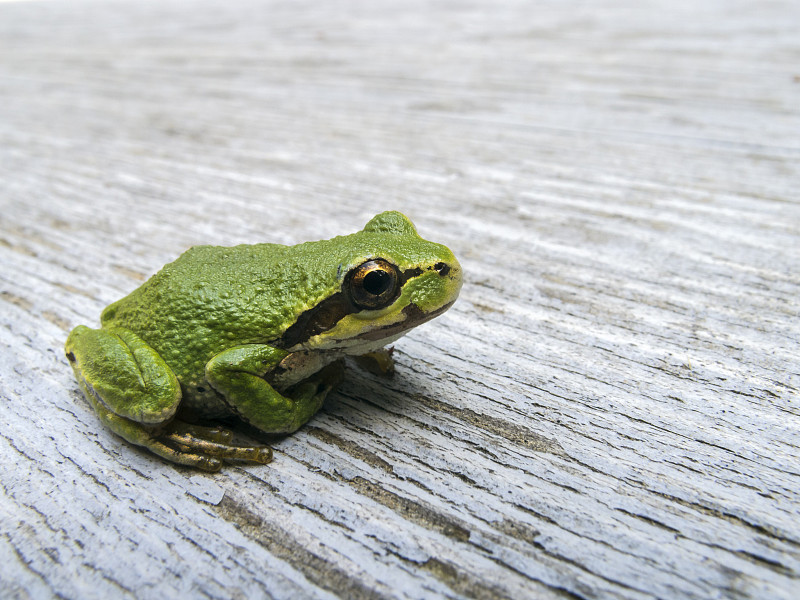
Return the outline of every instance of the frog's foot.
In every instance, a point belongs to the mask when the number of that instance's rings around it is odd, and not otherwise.
[[[93,401],[93,406],[101,421],[117,434],[132,444],[138,445],[171,462],[211,472],[220,471],[224,459],[242,460],[264,464],[272,460],[272,449],[264,446],[239,446],[231,444],[232,433],[226,429],[188,425],[178,421],[172,422],[159,432],[160,426],[155,428],[145,426],[115,414],[99,402]]]
[[[373,374],[385,377],[391,377],[394,373],[394,362],[392,356],[394,347],[383,348],[376,351],[353,357],[356,363],[369,372]]]
[[[147,446],[151,451],[171,461],[213,472],[220,470],[223,459],[236,460],[265,464],[271,462],[273,454],[269,446],[241,446],[230,443],[233,434],[228,430],[220,428],[191,425],[176,421],[168,426],[168,431],[153,438]]]

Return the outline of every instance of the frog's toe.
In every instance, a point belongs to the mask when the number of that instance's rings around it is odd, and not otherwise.
[[[149,450],[161,457],[175,463],[187,466],[195,467],[208,472],[216,472],[220,470],[223,464],[220,458],[177,448],[171,446],[162,442],[158,439],[152,439],[148,443],[144,444]]]
[[[231,434],[228,430],[179,424],[169,432],[157,437],[158,442],[186,456],[200,456],[216,460],[225,459],[240,460],[262,464],[270,463],[273,455],[271,447],[265,446],[241,446],[230,443]]]

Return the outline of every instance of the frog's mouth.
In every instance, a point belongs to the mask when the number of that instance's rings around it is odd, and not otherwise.
[[[455,299],[433,311],[426,313],[421,310],[416,304],[412,303],[406,306],[400,313],[405,317],[396,323],[373,329],[367,330],[351,339],[366,341],[376,341],[396,336],[406,331],[430,320],[438,316],[448,310],[454,304]]]

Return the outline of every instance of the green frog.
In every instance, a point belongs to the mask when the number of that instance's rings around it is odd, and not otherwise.
[[[70,334],[64,348],[79,385],[101,421],[119,436],[176,463],[216,472],[227,459],[266,464],[272,457],[270,446],[233,444],[231,430],[207,424],[234,416],[266,434],[286,434],[296,431],[320,409],[326,396],[341,379],[346,356],[359,357],[384,373],[392,369],[390,352],[384,348],[412,328],[443,313],[456,301],[462,282],[462,268],[448,247],[421,239],[410,219],[394,211],[378,214],[358,233],[291,246],[268,244],[192,247],[133,292],[104,309],[99,330],[78,325]]]

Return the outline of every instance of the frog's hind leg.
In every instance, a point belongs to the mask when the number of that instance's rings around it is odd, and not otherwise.
[[[90,398],[96,413],[105,425],[129,442],[146,448],[155,454],[171,462],[211,472],[219,471],[223,464],[223,459],[243,460],[263,464],[270,462],[272,458],[272,449],[265,446],[242,447],[230,444],[232,433],[226,429],[188,425],[175,420],[157,431],[114,414],[102,405]]]
[[[134,333],[124,328],[96,329],[79,326],[72,331],[65,345],[66,354],[82,390],[100,419],[106,426],[129,442],[144,447],[169,461],[214,472],[221,468],[223,459],[243,460],[260,463],[270,462],[272,455],[271,449],[261,446],[243,447],[230,444],[231,433],[222,429],[188,425],[172,420],[180,403],[181,389],[176,376],[156,351]]]

